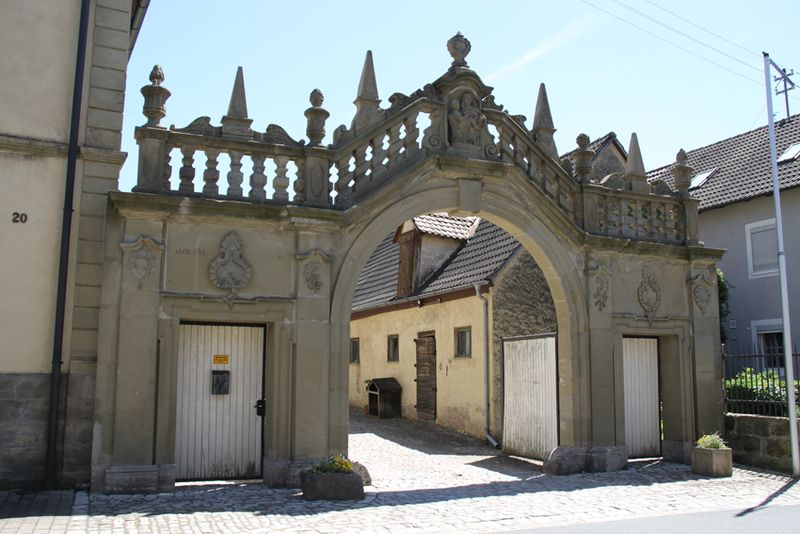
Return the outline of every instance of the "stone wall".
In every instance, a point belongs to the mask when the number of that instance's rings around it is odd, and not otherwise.
[[[520,249],[510,261],[497,281],[493,292],[492,313],[493,328],[492,353],[494,355],[492,363],[492,430],[498,434],[502,427],[503,413],[502,339],[506,337],[531,335],[555,332],[557,327],[555,309],[549,287],[540,268],[526,250]]]
[[[791,458],[790,449],[789,426],[787,418],[750,415],[728,413],[725,417],[726,432],[725,437],[728,444],[733,450],[733,458],[735,462],[765,468],[791,472]]]
[[[45,373],[0,373],[0,433],[2,444],[0,451],[0,490],[31,487],[36,482],[44,479],[49,403],[50,374]]]

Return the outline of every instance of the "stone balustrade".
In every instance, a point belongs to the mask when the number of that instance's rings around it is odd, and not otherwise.
[[[388,109],[378,108],[377,92],[358,96],[356,117],[350,129],[340,125],[333,133],[333,143],[322,146],[328,112],[322,108],[323,97],[318,88],[311,92],[311,107],[306,110],[308,141],[292,139],[282,127],[272,124],[263,132],[252,131],[247,113],[241,68],[237,74],[229,109],[219,126],[212,125],[209,117],[201,117],[182,128],[160,126],[170,92],[161,86],[164,72],[154,69],[149,86],[144,86],[146,124],[135,130],[140,149],[138,183],[133,191],[309,206],[345,210],[390,180],[406,167],[438,153],[515,166],[564,216],[591,235],[676,244],[697,244],[697,202],[687,194],[687,177],[691,170],[680,152],[675,179],[681,190],[675,193],[665,182],[648,183],[634,134],[626,173],[615,173],[595,182],[590,179],[592,153],[587,136],[579,136],[574,165],[560,161],[551,135],[555,131],[542,85],[533,130],[527,130],[523,116],[512,115],[495,103],[490,91],[470,69],[452,66],[445,76],[408,96],[395,92]],[[374,92],[374,81],[366,77],[361,84]],[[420,141],[420,123],[428,123]],[[373,76],[370,57],[368,74]]]

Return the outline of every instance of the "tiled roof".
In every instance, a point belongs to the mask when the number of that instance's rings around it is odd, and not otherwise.
[[[693,175],[716,169],[701,186],[689,192],[700,200],[699,210],[705,210],[720,207],[772,193],[772,182],[768,130],[766,126],[687,152],[688,163],[694,170]],[[800,115],[795,115],[775,124],[777,152],[778,159],[789,146],[800,142]],[[778,164],[779,174],[782,190],[800,185],[800,158]],[[648,172],[648,179],[662,179],[674,188],[674,180],[670,172],[674,164]]]
[[[433,213],[412,218],[420,232],[450,238],[463,240],[472,237],[480,220],[478,217],[452,217],[445,213]]]
[[[593,150],[595,153],[593,160],[597,158],[601,153],[604,150],[611,144],[616,144],[620,150],[622,154],[627,154],[627,152],[618,139],[614,131],[612,131],[590,142],[588,149]],[[575,153],[579,150],[576,147],[575,149],[561,156],[562,159],[567,158],[574,168],[575,164]]]
[[[519,247],[518,241],[498,227],[487,221],[471,217],[461,220],[474,219],[471,224],[478,222],[473,234],[445,263],[426,280],[412,297],[424,297],[428,295],[469,287],[476,283],[491,280]],[[357,284],[353,299],[352,310],[360,310],[375,307],[389,302],[395,298],[397,287],[399,247],[393,240],[394,232],[382,241],[367,261]]]

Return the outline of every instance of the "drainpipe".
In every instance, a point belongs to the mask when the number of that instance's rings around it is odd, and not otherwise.
[[[488,300],[484,296],[480,294],[480,284],[474,283],[475,295],[483,301],[483,349],[484,371],[484,430],[486,439],[494,447],[499,447],[499,442],[490,434],[490,400],[489,396],[490,374],[489,349],[489,338],[490,334],[489,327],[489,319]]]
[[[78,144],[87,41],[88,27],[91,0],[82,0],[79,28],[71,117],[62,221],[60,250],[55,314],[54,335],[51,369],[50,399],[47,442],[45,483],[46,489],[55,489],[57,460],[56,456],[61,364],[61,358],[63,346],[63,333],[65,318],[67,279],[68,272],[76,165],[78,154]]]

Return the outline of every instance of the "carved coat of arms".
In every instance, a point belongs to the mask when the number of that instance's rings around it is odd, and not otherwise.
[[[214,285],[229,292],[228,297],[234,297],[240,290],[248,285],[252,276],[252,268],[243,256],[244,247],[240,236],[235,232],[230,232],[222,239],[219,250],[220,254],[209,263],[209,278]]]

